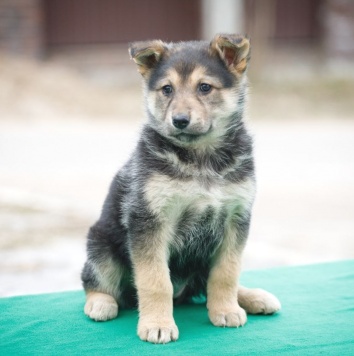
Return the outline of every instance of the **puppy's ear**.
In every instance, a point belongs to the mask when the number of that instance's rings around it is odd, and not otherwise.
[[[210,51],[212,55],[216,55],[220,57],[226,64],[231,71],[237,75],[242,75],[245,71],[247,67],[247,63],[250,57],[250,43],[248,39],[240,35],[222,34],[218,34],[213,39],[210,44]]]
[[[154,41],[142,42],[137,42],[130,44],[129,51],[130,56],[138,66],[138,71],[145,77],[156,65],[161,59],[167,48],[163,42],[159,40]]]

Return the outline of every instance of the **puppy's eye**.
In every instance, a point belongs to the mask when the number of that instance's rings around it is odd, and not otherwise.
[[[165,96],[169,96],[171,93],[172,95],[173,89],[171,85],[166,85],[162,87],[162,92]]]
[[[212,88],[210,84],[205,83],[201,83],[199,87],[199,90],[203,93],[205,94],[210,92]]]

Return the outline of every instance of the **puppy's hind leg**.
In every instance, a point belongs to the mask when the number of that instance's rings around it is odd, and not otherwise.
[[[262,289],[250,289],[239,285],[238,292],[238,301],[240,306],[245,309],[247,313],[252,314],[273,314],[281,309],[281,305],[278,299],[272,294]]]
[[[83,282],[86,293],[86,303],[84,309],[85,314],[92,319],[96,321],[104,321],[114,319],[118,314],[118,305],[117,301],[120,294],[119,286],[123,275],[123,271],[119,264],[114,263],[111,259],[100,263],[94,263],[90,261],[86,262],[82,275]]]
[[[98,292],[94,291],[91,291],[86,293],[86,303],[84,309],[85,314],[92,319],[96,321],[105,321],[116,318],[118,314],[118,305],[116,301],[113,297],[108,294]]]

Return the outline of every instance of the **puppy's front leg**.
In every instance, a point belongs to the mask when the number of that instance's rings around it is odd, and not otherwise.
[[[239,306],[237,295],[238,293],[238,282],[241,266],[241,259],[242,247],[237,247],[236,234],[234,231],[229,231],[226,235],[222,245],[215,257],[209,276],[207,286],[207,305],[210,321],[216,326],[238,327],[244,325],[247,320],[246,311]]]
[[[154,236],[149,239],[143,246],[136,246],[133,248],[132,255],[135,277],[135,283],[137,288],[139,305],[139,312],[138,335],[142,340],[154,343],[167,343],[178,338],[178,329],[173,318],[173,289],[169,273],[167,254],[167,250],[164,243],[162,243]]]

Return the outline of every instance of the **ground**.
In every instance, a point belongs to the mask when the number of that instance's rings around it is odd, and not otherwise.
[[[79,274],[85,259],[85,236],[90,225],[97,219],[110,182],[117,169],[124,163],[135,144],[143,118],[142,97],[134,65],[121,71],[121,85],[105,85],[56,63],[37,64],[0,57],[0,271],[0,296],[56,291],[81,288]],[[352,81],[323,78],[311,80],[286,83],[259,81],[251,85],[248,120],[255,142],[258,189],[249,241],[244,257],[244,268],[249,269],[329,261],[354,257],[354,130],[353,103],[354,85]]]

